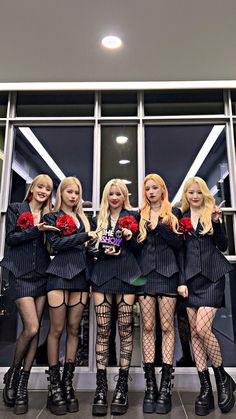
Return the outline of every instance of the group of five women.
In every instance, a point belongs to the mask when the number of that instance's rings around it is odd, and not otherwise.
[[[109,357],[109,341],[112,325],[112,301],[115,294],[118,316],[117,322],[120,341],[120,366],[118,379],[111,403],[111,414],[124,414],[128,407],[128,379],[133,347],[133,304],[137,298],[141,308],[143,357],[146,388],[143,403],[143,413],[168,413],[171,409],[171,381],[173,377],[173,361],[175,342],[174,317],[178,293],[187,309],[191,331],[193,352],[200,381],[201,391],[195,403],[196,415],[206,415],[215,406],[208,369],[208,358],[213,368],[217,385],[219,407],[224,414],[233,408],[235,401],[235,383],[224,369],[219,344],[211,328],[217,309],[221,307],[224,294],[224,275],[231,270],[231,266],[221,252],[227,250],[227,239],[220,206],[216,206],[214,199],[204,181],[197,177],[189,179],[184,186],[182,201],[182,210],[171,207],[165,182],[156,173],[145,176],[143,184],[143,202],[139,213],[132,210],[126,185],[120,179],[112,179],[104,187],[99,215],[89,221],[82,209],[82,186],[76,177],[64,178],[58,188],[53,211],[51,204],[53,185],[48,175],[38,175],[30,185],[23,202],[10,204],[7,212],[6,239],[9,250],[0,265],[9,270],[9,288],[11,296],[15,301],[24,327],[17,340],[13,363],[5,375],[3,397],[5,404],[13,407],[16,414],[25,413],[28,409],[28,398],[27,385],[37,346],[40,322],[47,294],[50,318],[50,326],[47,342],[49,368],[48,372],[49,388],[47,406],[52,413],[59,415],[80,410],[72,384],[78,347],[79,327],[91,288],[94,303],[97,327],[96,344],[97,381],[92,410],[93,416],[106,415],[108,410],[106,373]],[[162,370],[159,390],[156,382],[154,361],[155,355],[155,320],[157,303],[159,308],[162,333]],[[67,334],[64,364],[62,378],[60,374],[59,353],[60,339],[65,325]],[[48,244],[53,251],[54,257],[50,260]]]

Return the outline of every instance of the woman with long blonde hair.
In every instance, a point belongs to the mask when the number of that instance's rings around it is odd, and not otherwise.
[[[139,298],[142,320],[142,338],[145,376],[146,380],[146,389],[143,404],[143,409],[144,413],[153,413],[153,412],[165,414],[169,412],[171,408],[171,381],[173,370],[173,361],[175,337],[174,328],[174,317],[179,279],[179,268],[176,255],[177,251],[181,248],[182,244],[181,237],[177,234],[178,224],[178,217],[180,217],[180,212],[177,208],[172,208],[168,198],[168,193],[166,185],[162,177],[156,174],[150,174],[145,177],[143,184],[143,200],[140,212],[140,233],[138,238],[139,242],[142,246],[138,259],[142,272],[142,276],[146,282],[143,286],[138,288]],[[155,375],[154,361],[155,357],[155,323],[156,303],[158,301],[162,334],[162,373],[160,389],[158,393]]]
[[[185,274],[182,278],[182,282],[178,289],[179,294],[184,297],[191,329],[192,345],[201,388],[200,393],[195,402],[195,413],[202,416],[207,415],[214,406],[214,400],[208,368],[207,356],[211,362],[215,376],[218,395],[218,403],[222,413],[227,413],[233,408],[235,401],[234,391],[236,387],[233,380],[223,368],[222,357],[218,341],[212,330],[212,325],[218,308],[222,306],[225,284],[225,274],[233,268],[220,251],[226,251],[228,243],[221,210],[222,202],[219,206],[215,205],[215,201],[204,180],[198,177],[194,177],[187,180],[183,187],[182,204],[183,218],[179,223],[184,236],[185,258]]]
[[[133,343],[132,324],[132,313],[136,290],[132,282],[140,276],[141,272],[133,253],[137,244],[136,237],[138,230],[138,224],[135,212],[131,210],[127,186],[119,179],[112,179],[106,185],[103,192],[100,211],[96,222],[98,238],[97,247],[98,251],[97,258],[91,278],[97,325],[96,348],[97,378],[97,384],[92,411],[93,415],[107,415],[107,386],[106,369],[108,365],[109,353],[109,337],[111,333],[112,298],[115,294],[118,313],[118,328],[120,339],[120,365],[119,376],[111,405],[111,414],[124,414],[128,407],[128,373],[131,360]]]
[[[6,224],[6,242],[9,247],[9,251],[1,262],[1,266],[9,270],[9,285],[10,297],[14,300],[23,324],[23,329],[16,342],[13,364],[5,375],[4,380],[5,386],[3,392],[3,400],[7,406],[14,406],[14,412],[17,414],[23,414],[27,412],[28,408],[28,394],[27,387],[31,369],[37,348],[40,324],[46,299],[46,289],[47,279],[46,270],[50,262],[50,258],[45,246],[43,232],[49,228],[42,220],[43,214],[47,213],[51,208],[51,200],[53,185],[51,178],[47,175],[41,174],[34,178],[29,187],[23,202],[10,204],[7,211]]]
[[[79,329],[89,292],[88,269],[86,261],[86,254],[85,243],[91,239],[98,237],[95,232],[91,231],[89,222],[82,209],[82,189],[80,181],[75,177],[68,177],[63,179],[58,187],[54,211],[46,215],[43,220],[55,230],[46,232],[48,241],[55,253],[54,258],[47,269],[48,277],[47,290],[50,319],[50,328],[48,337],[49,387],[47,406],[51,412],[58,415],[68,412],[78,412],[78,401],[75,396],[72,381],[75,368],[76,355],[78,347]],[[65,358],[62,382],[60,378],[59,351],[60,340],[65,324],[67,332]]]

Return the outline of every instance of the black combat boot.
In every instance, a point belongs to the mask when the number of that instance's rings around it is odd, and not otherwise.
[[[231,377],[224,369],[223,365],[219,366],[221,367],[213,367],[216,383],[218,395],[218,403],[220,410],[221,408],[222,413],[226,413],[230,411],[234,406],[235,402],[235,395],[232,393],[236,390],[236,385],[234,381]]]
[[[25,414],[28,410],[28,382],[30,374],[30,372],[28,371],[21,370],[17,390],[16,398],[15,400],[14,413],[18,415],[19,414]]]
[[[214,409],[214,400],[211,383],[208,369],[205,370],[201,372],[198,372],[201,387],[200,389],[200,393],[195,402],[195,414],[200,416],[204,416],[209,414],[210,410]]]
[[[111,414],[125,414],[128,408],[128,381],[129,371],[120,368],[119,371],[119,375],[116,387],[114,392],[112,401],[111,406]]]
[[[95,395],[92,408],[92,415],[97,416],[103,416],[107,415],[108,404],[107,401],[107,388],[108,390],[107,382],[106,369],[99,369],[97,370],[96,379],[96,388]]]
[[[172,365],[163,363],[162,365],[162,369],[161,382],[159,392],[157,399],[156,408],[156,413],[161,414],[166,414],[170,411],[172,406],[171,395],[172,386],[171,381],[174,377],[172,374],[174,370]]]
[[[66,413],[67,409],[66,401],[65,401],[63,393],[62,386],[60,378],[60,365],[58,364],[53,366],[49,366],[49,370],[45,372],[49,375],[48,380],[50,383],[48,387],[49,390],[48,395],[47,403],[47,407],[50,411],[52,413],[56,415],[62,415]]]
[[[144,363],[144,370],[145,374],[144,374],[146,381],[146,387],[145,394],[143,402],[143,412],[146,413],[151,413],[155,412],[156,408],[156,404],[157,400],[158,392],[155,374],[155,370],[154,363]]]
[[[19,381],[20,373],[21,366],[11,366],[8,370],[4,376],[3,383],[4,381],[5,386],[3,390],[3,400],[7,407],[13,407],[15,403],[18,381]]]
[[[69,362],[64,364],[64,368],[63,372],[62,383],[64,398],[66,402],[67,406],[67,411],[72,412],[70,413],[77,412],[79,409],[79,404],[77,399],[75,395],[74,389],[72,384],[74,373],[75,367],[75,363]]]

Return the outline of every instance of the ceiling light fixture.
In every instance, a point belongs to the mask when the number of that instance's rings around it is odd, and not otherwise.
[[[115,49],[119,48],[122,44],[122,42],[120,38],[112,35],[113,36],[107,36],[103,38],[101,42],[104,47],[110,49]]]
[[[124,144],[128,141],[128,137],[124,136],[117,136],[116,138],[116,142],[119,144]]]
[[[119,164],[124,165],[130,163],[130,160],[122,159],[124,160],[119,160]]]
[[[131,181],[126,179],[122,179],[122,181],[126,184],[130,184],[133,182]]]

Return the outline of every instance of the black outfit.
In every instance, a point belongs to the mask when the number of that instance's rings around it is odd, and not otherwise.
[[[107,255],[100,249],[97,255],[97,259],[95,263],[91,278],[92,286],[92,291],[97,292],[116,294],[136,294],[139,287],[132,285],[132,281],[140,277],[141,271],[134,254],[138,246],[136,238],[134,234],[130,240],[122,239],[121,248],[121,253],[117,256],[113,256]],[[136,219],[137,213],[133,211],[121,210],[120,214],[115,227],[114,228],[114,237],[119,229],[119,219],[123,217],[133,215]],[[108,230],[112,230],[110,216],[108,219]],[[96,218],[92,221],[96,224]]]
[[[73,234],[69,235],[65,235],[61,232],[47,231],[46,233],[48,241],[55,253],[55,255],[47,270],[48,277],[47,292],[53,290],[62,289],[60,290],[88,291],[89,287],[87,263],[85,246],[85,242],[89,240],[90,238],[85,230],[84,224],[81,218],[77,214],[77,218],[79,222],[79,226]],[[43,218],[46,224],[55,226],[58,217],[66,213],[61,210],[60,211],[47,214]]]
[[[179,284],[179,275],[178,254],[182,247],[182,242],[181,237],[173,232],[167,225],[162,223],[160,218],[157,225],[152,231],[148,226],[146,226],[147,232],[147,236],[141,245],[141,250],[138,256],[138,260],[142,273],[142,277],[146,278],[146,283],[142,286],[138,287],[138,293],[143,294],[177,294],[177,288]],[[176,208],[173,208],[173,214],[179,219],[181,215],[181,211]]]
[[[185,265],[184,269],[185,273],[181,278],[181,285],[187,285],[189,293],[189,297],[184,300],[183,304],[187,307],[201,307],[205,306],[219,308],[221,307],[224,296],[225,280],[224,275],[233,269],[227,259],[222,255],[221,251],[226,251],[228,243],[224,223],[219,223],[212,222],[213,228],[213,235],[207,234],[201,236],[202,226],[198,223],[196,230],[192,229],[187,233],[184,234]],[[183,217],[191,217],[189,210]]]
[[[7,254],[0,263],[0,265],[10,271],[9,276],[9,290],[11,298],[15,300],[16,299],[28,296],[37,297],[46,294],[46,287],[47,279],[46,270],[50,262],[50,258],[48,253],[44,244],[44,234],[40,232],[37,226],[24,229],[21,229],[17,224],[17,220],[21,214],[27,212],[31,213],[29,203],[25,201],[22,203],[16,203],[10,204],[7,211],[6,226],[6,243],[10,248]]]

